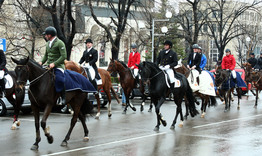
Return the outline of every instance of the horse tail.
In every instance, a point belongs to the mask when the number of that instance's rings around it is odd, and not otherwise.
[[[120,102],[118,97],[113,87],[111,85],[110,89],[113,95],[116,99],[119,105]]]
[[[216,98],[214,96],[210,96],[210,100],[211,102],[210,106],[216,106],[217,104]]]
[[[196,110],[194,99],[196,98],[193,96],[193,93],[191,87],[189,85],[188,81],[186,81],[187,83],[186,97],[189,103],[189,104],[188,106],[191,117],[193,117],[197,115],[198,114],[200,113]]]
[[[86,98],[85,98],[84,102],[81,107],[81,111],[83,115],[87,114],[91,114],[94,107],[92,103]]]

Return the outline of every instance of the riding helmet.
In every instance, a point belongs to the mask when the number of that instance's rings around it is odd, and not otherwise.
[[[134,42],[132,45],[131,43],[131,47],[132,49],[137,48],[137,46]]]
[[[199,48],[201,51],[202,53],[202,47],[200,45]]]
[[[254,53],[250,53],[250,55],[254,55]]]
[[[85,43],[93,43],[91,39],[89,38],[87,39],[86,39]]]
[[[192,49],[200,49],[200,46],[197,44],[193,44],[192,47]]]
[[[231,50],[230,49],[226,49],[225,52],[231,52]]]
[[[172,44],[173,45],[171,41],[167,40],[164,42],[164,45],[169,45],[170,47],[171,48],[172,48]]]
[[[43,35],[47,35],[56,36],[57,34],[57,32],[55,28],[51,26],[50,26],[46,28],[45,31],[44,33],[43,31]]]

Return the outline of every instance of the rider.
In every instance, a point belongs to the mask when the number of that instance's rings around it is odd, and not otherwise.
[[[201,70],[204,70],[205,65],[206,67],[207,59],[204,53],[202,53],[202,47],[199,46],[199,51],[198,52],[202,55],[201,60],[201,62],[199,66]]]
[[[254,67],[254,69],[256,69],[261,70],[262,68],[262,51],[260,54],[260,58],[258,58],[257,63]]]
[[[257,63],[257,59],[255,57],[254,53],[251,53],[250,55],[251,57],[246,61],[249,63],[250,63],[252,68],[254,68],[254,67]]]
[[[3,93],[5,93],[5,83],[4,76],[7,72],[7,68],[5,67],[6,65],[6,58],[3,50],[0,50],[0,98],[4,97],[3,96]]]
[[[44,33],[43,34],[45,35],[45,39],[49,42],[46,43],[46,51],[44,56],[41,62],[38,63],[41,65],[42,65],[46,62],[51,69],[54,68],[55,76],[55,86],[56,92],[61,93],[62,100],[62,104],[64,105],[66,104],[65,97],[65,89],[64,85],[65,81],[64,72],[65,67],[64,65],[64,61],[67,57],[66,49],[65,45],[62,40],[60,40],[57,36],[57,32],[55,28],[51,26],[50,26],[46,28]]]
[[[188,63],[187,68],[192,69],[196,69],[199,73],[200,75],[201,71],[200,67],[201,59],[201,53],[199,53],[197,52],[201,49],[200,48],[198,44],[194,44],[192,47],[193,51],[194,52],[190,54],[188,58]]]
[[[128,65],[126,65],[134,71],[134,75],[136,79],[137,88],[139,88],[139,80],[138,71],[138,67],[135,65],[140,63],[140,54],[137,50],[137,46],[134,42],[134,44],[131,44],[131,46],[132,52],[129,54]]]
[[[86,39],[85,44],[86,44],[86,48],[87,48],[83,53],[83,54],[79,62],[79,64],[83,64],[81,63],[85,62],[84,67],[88,69],[89,69],[93,68],[95,72],[95,77],[96,78],[92,80],[89,81],[92,83],[96,90],[97,90],[97,85],[96,81],[95,79],[96,79],[100,80],[101,78],[98,73],[98,69],[97,68],[96,63],[98,59],[98,52],[97,50],[93,48],[93,43],[91,39]]]
[[[226,56],[223,57],[221,67],[222,65],[222,69],[227,69],[225,70],[231,71],[232,77],[233,75],[233,80],[235,84],[235,87],[237,87],[237,79],[235,70],[234,70],[236,63],[234,56],[231,54],[231,50],[230,49],[226,49]]]
[[[173,67],[174,68],[178,63],[177,58],[177,54],[172,49],[171,51],[172,45],[173,45],[171,41],[167,40],[164,43],[164,50],[160,51],[160,52],[157,58],[156,63],[158,65],[160,64],[159,68],[162,70],[166,71],[166,72],[169,76],[171,85],[170,86],[171,91],[175,90],[174,89],[174,84],[175,80]]]

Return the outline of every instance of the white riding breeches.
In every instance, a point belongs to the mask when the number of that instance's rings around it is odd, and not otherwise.
[[[5,74],[4,70],[0,70],[0,79],[3,79],[4,78],[4,74]]]
[[[234,79],[236,79],[236,71],[234,70],[232,70],[231,73]]]
[[[83,68],[84,67],[89,69],[88,70],[90,74],[91,80],[94,80],[95,78],[95,71],[93,67],[88,64],[84,64]]]
[[[134,69],[134,76],[136,77],[138,74],[139,69]]]
[[[170,81],[170,83],[174,83],[175,82],[174,71],[170,68],[169,68],[165,70],[167,73],[169,77]]]

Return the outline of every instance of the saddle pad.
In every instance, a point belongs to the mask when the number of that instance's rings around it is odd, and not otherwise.
[[[181,83],[179,79],[173,78],[175,79],[174,82],[174,88],[178,88],[181,87]],[[168,87],[169,89],[170,87],[170,85],[168,81],[168,75],[169,74],[165,73],[165,80],[166,84]]]
[[[197,77],[199,76],[199,72],[198,71],[194,69],[193,71],[192,69],[187,79],[191,88],[192,88],[192,91],[195,92],[199,90],[199,86],[197,82]]]
[[[88,79],[82,75],[76,72],[68,70],[65,70],[64,74],[65,76],[65,85],[66,91],[80,90],[84,92],[89,92],[89,93],[93,92],[97,92],[96,90]]]
[[[206,71],[202,71],[200,75],[199,76],[199,92],[205,95],[216,96],[214,85],[214,82],[212,78],[208,72]]]
[[[5,88],[8,89],[12,88],[13,86],[13,81],[12,77],[8,74],[6,76],[5,74],[6,83],[5,84]]]
[[[102,85],[102,78],[99,80],[96,79],[97,86],[98,85]],[[100,77],[102,76],[100,75],[99,73]]]

